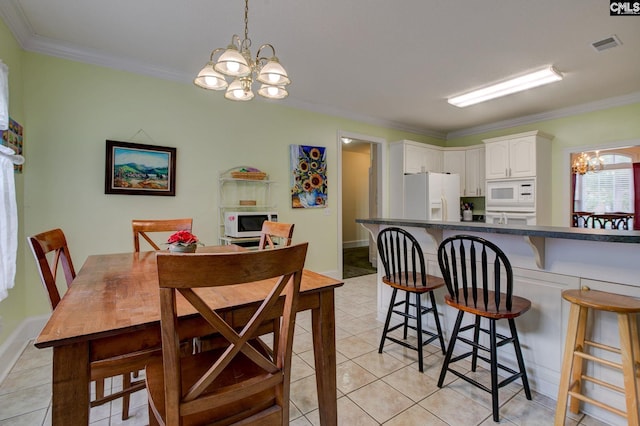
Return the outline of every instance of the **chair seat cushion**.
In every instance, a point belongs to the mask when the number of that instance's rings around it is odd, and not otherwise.
[[[391,276],[392,277],[383,277],[382,281],[389,286],[410,292],[419,293],[425,293],[444,286],[445,282],[442,278],[430,275],[426,275],[426,285],[422,286],[422,274],[417,272],[416,277],[414,285],[413,272],[408,272],[408,279],[404,274]]]
[[[244,393],[248,391],[233,385],[240,381],[246,383],[247,377],[254,378],[257,382],[271,375],[248,359],[244,354],[239,353],[210,386],[206,390],[204,394],[220,400],[228,398],[232,402],[224,403],[204,412],[189,416],[183,417],[183,426],[209,424],[216,420],[221,420],[219,424],[230,424],[272,407],[280,408],[275,404],[275,395],[272,389],[252,394],[246,398],[238,400],[231,394]],[[163,364],[161,357],[156,357],[146,366],[146,378],[149,395],[149,404],[152,411],[160,418],[165,419],[165,402]],[[187,389],[199,378],[204,374],[221,355],[224,349],[219,349],[188,356],[182,363],[182,382],[183,389]]]
[[[452,297],[449,294],[445,295],[445,302],[450,306],[460,310],[484,317],[498,319],[515,318],[521,315],[530,309],[532,303],[527,299],[516,296],[512,296],[512,306],[511,310],[507,310],[506,305],[506,294],[500,293],[499,305],[500,309],[496,309],[495,296],[495,292],[488,291],[487,305],[485,306],[480,294],[475,304],[470,292],[467,300],[465,300],[461,290],[457,301]]]

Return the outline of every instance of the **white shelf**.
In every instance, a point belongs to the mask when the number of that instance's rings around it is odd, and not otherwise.
[[[228,210],[232,209],[236,210],[245,209],[250,209],[254,210],[259,209],[269,209],[273,207],[272,205],[225,205],[218,208]],[[246,210],[242,210],[240,211],[244,211]]]
[[[219,240],[221,244],[231,244],[238,243],[243,244],[258,243],[260,237],[254,238],[235,238],[224,235],[224,220],[225,212],[234,211],[251,212],[276,211],[276,205],[272,202],[271,187],[275,182],[268,179],[268,174],[264,180],[231,177],[231,173],[242,168],[250,168],[247,166],[238,166],[220,173],[218,182],[219,190],[218,224],[219,234]],[[257,203],[254,205],[240,205],[240,200],[252,200]]]
[[[264,179],[265,180],[251,179],[234,178],[228,177],[223,177],[219,179],[222,182],[248,182],[252,183],[256,182],[268,184],[270,183],[274,183],[276,182],[270,180]]]

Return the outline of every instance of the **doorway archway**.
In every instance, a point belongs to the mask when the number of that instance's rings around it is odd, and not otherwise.
[[[371,243],[369,233],[363,229],[362,233],[356,231],[362,226],[355,224],[354,210],[358,216],[375,217],[381,217],[385,215],[385,208],[386,193],[384,184],[387,180],[386,161],[386,139],[343,131],[338,131],[337,140],[339,153],[338,158],[338,236],[337,241],[338,265],[340,278],[344,276],[343,259],[343,248],[347,245],[358,245],[363,243],[362,239],[367,238],[366,244],[370,247],[370,253],[375,253],[375,249]],[[344,186],[351,184],[348,177],[343,172],[343,166],[345,159],[348,161],[347,157],[352,157],[365,155],[368,157],[369,169],[367,173],[366,188],[359,188],[367,192],[367,196],[359,198],[365,202],[367,206],[345,206],[343,199],[345,191],[350,191]],[[351,241],[345,241],[344,235],[345,231],[345,225],[356,229],[355,239]],[[344,144],[343,137],[352,141],[348,144]],[[345,221],[344,215],[348,211],[350,218]],[[369,258],[376,264],[375,254]]]

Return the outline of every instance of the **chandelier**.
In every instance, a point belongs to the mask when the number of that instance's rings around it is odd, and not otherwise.
[[[599,151],[595,151],[595,157],[591,158],[588,153],[582,152],[574,161],[571,169],[572,173],[576,174],[583,175],[589,172],[597,173],[603,169],[604,165],[603,159],[599,155]]]
[[[270,44],[264,44],[258,49],[254,60],[250,51],[251,41],[248,35],[248,0],[245,0],[244,23],[244,40],[234,33],[230,45],[226,48],[217,48],[211,52],[210,59],[194,80],[195,85],[210,90],[226,90],[225,98],[238,101],[247,101],[254,98],[252,87],[255,80],[262,83],[257,94],[270,99],[284,99],[288,94],[286,86],[291,83],[287,73],[275,55],[275,48]],[[271,50],[271,57],[261,56],[263,50]],[[218,58],[215,62],[214,57],[221,52]],[[226,77],[230,78],[231,82],[227,81]]]

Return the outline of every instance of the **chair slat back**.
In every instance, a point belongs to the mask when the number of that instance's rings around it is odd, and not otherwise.
[[[132,226],[134,242],[134,252],[140,252],[140,237],[147,241],[154,250],[160,250],[159,246],[146,234],[154,232],[174,232],[184,230],[191,232],[192,230],[192,218],[185,218],[183,219],[151,220],[132,220]]]
[[[595,214],[588,216],[584,219],[584,227],[589,228],[609,229],[618,230],[629,230],[630,228],[629,224],[633,222],[633,214],[629,213],[613,213],[609,214]]]
[[[259,243],[259,249],[274,248],[275,244],[273,240],[275,238],[281,239],[283,247],[290,246],[292,242],[292,236],[294,229],[294,224],[283,223],[279,222],[265,221],[262,226],[261,233],[261,237]]]
[[[57,272],[61,266],[68,289],[76,275],[71,258],[64,233],[61,229],[53,229],[27,238],[36,262],[41,281],[48,294],[52,309],[55,309],[61,298],[58,288],[56,284]],[[52,258],[50,263],[48,257]]]
[[[163,365],[165,373],[165,397],[167,424],[172,424],[171,417],[176,420],[180,413],[210,409],[222,403],[232,401],[234,397],[245,398],[269,388],[280,388],[275,394],[277,403],[290,403],[282,400],[289,392],[283,389],[289,382],[296,306],[308,243],[268,250],[227,253],[178,254],[163,252],[157,254],[161,307]],[[209,370],[187,389],[183,388],[180,363],[180,338],[177,327],[176,296],[181,294],[209,324],[216,332],[228,341],[226,349]],[[199,292],[205,289],[259,281],[270,280],[273,284],[270,291],[242,330],[234,329],[223,314],[211,309],[200,296]],[[256,381],[255,377],[243,387],[241,378],[222,398],[220,391],[213,395],[203,395],[203,391],[218,378],[228,364],[241,353],[265,372],[263,380]],[[250,339],[257,337],[260,325],[272,320],[273,310],[282,308],[278,343],[273,345],[278,349],[273,359],[250,343]],[[283,295],[284,304],[278,303]]]
[[[487,310],[489,305],[494,305],[497,311],[510,311],[512,307],[513,275],[511,264],[502,250],[492,242],[479,237],[467,235],[458,235],[445,239],[438,248],[438,263],[449,294],[457,302],[476,307],[480,306]],[[501,303],[500,293],[506,294],[504,301],[504,307]],[[494,299],[490,300],[490,291],[494,291]]]
[[[377,240],[378,252],[384,268],[385,278],[396,283],[416,287],[420,285],[424,287],[427,285],[427,272],[425,266],[424,256],[419,243],[413,235],[401,228],[393,227],[383,229],[378,235]],[[421,277],[420,281],[416,277]]]

